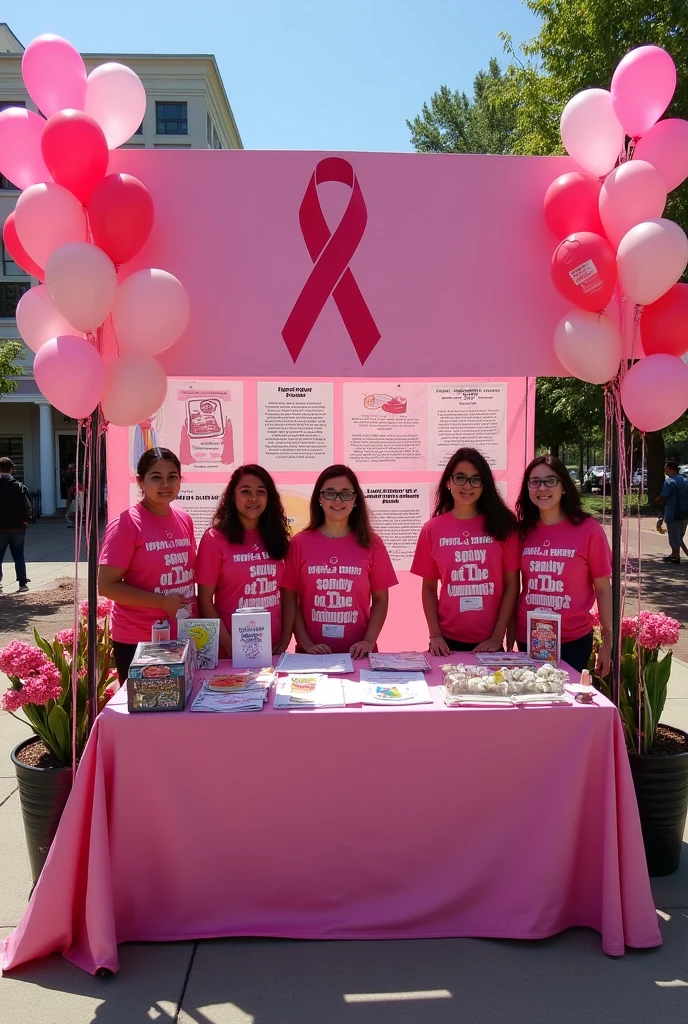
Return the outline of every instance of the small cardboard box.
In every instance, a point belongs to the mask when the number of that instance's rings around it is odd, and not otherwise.
[[[557,664],[561,657],[561,617],[559,613],[547,611],[532,610],[527,612],[527,652],[529,657],[538,662],[550,662]]]
[[[270,667],[272,663],[271,615],[265,609],[247,607],[232,613],[232,663],[234,668],[257,668]]]
[[[139,642],[127,678],[128,711],[132,713],[155,711],[180,711],[184,709],[192,690],[195,665],[194,645],[191,641]]]

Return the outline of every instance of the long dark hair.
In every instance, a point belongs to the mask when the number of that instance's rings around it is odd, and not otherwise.
[[[348,479],[356,496],[353,507],[349,515],[348,523],[358,543],[365,548],[371,548],[373,532],[370,525],[366,502],[359,482],[354,472],[345,465],[336,464],[322,471],[315,483],[310,502],[310,520],[306,530],[315,530],[320,528],[325,521],[325,514],[319,500],[321,491],[328,480],[342,476]]]
[[[168,448],[160,447],[155,447],[145,451],[140,457],[137,467],[137,474],[138,478],[143,479],[157,461],[169,461],[173,463],[181,478],[181,464],[177,455]]]
[[[480,452],[470,447],[462,447],[451,457],[444,470],[437,487],[433,517],[453,510],[454,500],[448,485],[456,466],[463,461],[471,462],[482,479],[482,491],[477,503],[477,509],[484,518],[487,533],[496,540],[503,541],[516,529],[516,517],[503,500],[496,487],[492,472],[487,462]]]
[[[265,487],[268,495],[266,508],[259,517],[257,527],[265,548],[272,559],[280,560],[285,557],[289,544],[289,529],[286,515],[277,488],[270,474],[262,467],[256,464],[247,464],[237,468],[233,473],[217,508],[212,525],[227,537],[231,544],[244,544],[245,531],[238,514],[235,501],[235,492],[243,477],[250,474],[259,478]]]
[[[579,525],[588,517],[581,507],[580,495],[566,468],[559,458],[552,455],[545,455],[534,458],[526,468],[516,506],[519,532],[524,537],[535,528],[540,519],[540,510],[529,497],[528,480],[533,469],[539,466],[546,466],[558,477],[562,484],[561,510],[572,525]]]

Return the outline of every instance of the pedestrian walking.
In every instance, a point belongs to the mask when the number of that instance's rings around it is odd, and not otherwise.
[[[17,580],[21,592],[28,590],[24,550],[26,527],[32,516],[31,502],[27,488],[13,476],[14,466],[10,458],[2,457],[0,461],[0,591],[2,587],[2,562],[8,546],[14,562]]]
[[[667,460],[665,467],[665,481],[661,493],[656,499],[656,504],[664,507],[664,513],[663,518],[666,525],[671,553],[662,560],[674,564],[680,564],[680,554],[682,549],[686,552],[684,539],[688,525],[688,481],[678,472],[678,463],[674,460]]]

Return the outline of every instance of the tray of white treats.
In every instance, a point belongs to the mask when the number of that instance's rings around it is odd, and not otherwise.
[[[482,665],[446,664],[441,666],[443,699],[448,706],[467,704],[474,705],[514,706],[520,704],[570,704],[563,685],[569,681],[569,672],[548,663],[540,666],[536,669],[523,667],[491,669]]]

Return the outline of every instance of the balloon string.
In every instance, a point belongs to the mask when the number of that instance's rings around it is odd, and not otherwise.
[[[78,488],[81,467],[80,452],[82,431],[86,422],[80,419],[77,429],[77,440],[75,460],[74,501],[74,586],[73,631],[71,674],[72,720],[71,724],[72,746],[72,784],[76,774],[77,757],[78,715],[78,675],[77,658],[79,635],[79,562],[81,546],[82,514]]]

